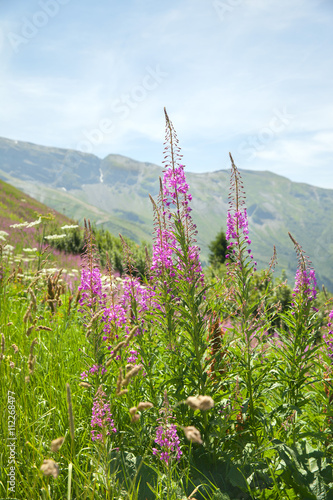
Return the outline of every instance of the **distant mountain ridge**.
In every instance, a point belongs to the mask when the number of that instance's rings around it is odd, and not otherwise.
[[[29,143],[0,138],[0,178],[21,189],[29,195],[72,218],[80,220],[87,217],[116,234],[120,232],[136,240],[151,240],[153,227],[152,207],[148,195],[156,196],[159,188],[159,178],[162,174],[162,167],[149,163],[139,162],[120,155],[112,154],[103,159],[77,151],[41,146]],[[277,247],[278,263],[277,273],[285,269],[292,284],[297,262],[292,243],[288,236],[288,230],[302,246],[310,258],[317,273],[319,284],[323,283],[329,290],[333,291],[333,190],[319,188],[305,184],[293,182],[285,178],[267,171],[261,172],[240,169],[246,193],[246,204],[248,208],[250,233],[253,251],[259,266],[267,266],[273,252],[273,244]],[[192,204],[194,220],[198,227],[198,243],[202,250],[202,261],[207,263],[209,243],[222,227],[225,231],[228,205],[229,171],[221,170],[201,174],[186,172],[193,200]]]

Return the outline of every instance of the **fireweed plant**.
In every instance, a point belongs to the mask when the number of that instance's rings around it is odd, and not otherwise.
[[[28,278],[7,252],[10,238],[0,240],[0,352],[1,400],[6,413],[9,390],[15,395],[17,451],[15,462],[16,498],[101,500],[242,499],[331,499],[333,489],[333,386],[333,317],[332,302],[329,298],[320,312],[315,275],[309,259],[293,237],[298,264],[291,305],[286,304],[282,313],[277,302],[272,301],[275,252],[267,270],[259,273],[251,247],[251,228],[241,176],[231,156],[231,179],[226,231],[228,242],[227,271],[223,279],[207,280],[202,271],[191,209],[192,199],[174,127],[165,111],[166,131],[163,172],[158,197],[153,199],[154,227],[152,256],[147,253],[146,271],[144,277],[136,270],[130,247],[123,238],[125,274],[119,277],[113,271],[109,261],[105,270],[100,263],[90,222],[85,223],[85,251],[78,293],[67,290],[58,272],[44,276],[36,254],[36,273]],[[0,451],[0,497],[9,497],[7,452]],[[4,440],[10,437],[6,415],[0,424]]]
[[[298,265],[293,292],[293,299],[290,310],[281,316],[288,328],[279,329],[278,333],[284,349],[278,344],[274,346],[279,352],[280,357],[283,362],[277,366],[278,374],[277,379],[281,385],[283,399],[286,406],[287,418],[292,415],[290,428],[293,432],[293,441],[296,442],[298,438],[296,430],[299,428],[298,419],[302,412],[302,408],[308,404],[313,394],[309,389],[318,378],[318,373],[312,368],[318,365],[318,351],[321,346],[319,335],[319,325],[318,310],[316,306],[317,284],[314,270],[308,257],[293,236],[289,232],[289,236],[293,243],[298,259]]]
[[[206,323],[205,318],[206,313],[204,277],[199,258],[199,250],[195,238],[197,233],[195,225],[192,221],[190,203],[192,199],[181,162],[180,150],[177,136],[172,123],[165,110],[166,130],[163,177],[160,181],[160,191],[157,203],[152,199],[154,214],[154,241],[150,280],[154,287],[158,304],[157,310],[160,317],[160,327],[164,342],[167,347],[166,356],[167,363],[165,367],[166,373],[170,373],[170,378],[174,381],[172,390],[177,394],[177,399],[184,399],[192,393],[205,394],[207,390],[207,363],[205,356],[208,346],[205,334]]]

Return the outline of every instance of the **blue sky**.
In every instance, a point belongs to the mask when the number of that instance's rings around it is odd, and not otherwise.
[[[332,60],[333,38],[333,2],[329,0],[126,0],[98,0],[2,0],[0,6],[0,105],[0,136],[50,146],[77,149],[103,157],[110,153],[122,154],[138,160],[161,164],[163,155],[165,105],[177,131],[188,171],[203,172],[229,168],[229,150],[239,168],[271,171],[297,181],[333,189],[333,69]]]

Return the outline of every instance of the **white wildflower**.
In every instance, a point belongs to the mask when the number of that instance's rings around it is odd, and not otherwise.
[[[40,216],[39,219],[29,223],[26,227],[28,228],[38,225],[42,222],[41,217]]]
[[[36,247],[32,248],[26,247],[28,248],[23,248],[22,251],[28,253],[36,252],[37,250],[37,248]]]
[[[50,240],[54,240],[61,239],[67,236],[66,234],[60,234],[58,235],[57,234],[53,235],[45,236],[45,239]]]
[[[11,228],[18,228],[27,227],[29,223],[26,221],[22,223],[19,223],[10,225]]]
[[[7,244],[7,245],[4,246],[3,251],[4,254],[8,254],[12,252],[13,252],[14,248],[12,245]]]
[[[72,229],[80,227],[77,225],[65,225],[60,228],[64,230],[68,229]]]

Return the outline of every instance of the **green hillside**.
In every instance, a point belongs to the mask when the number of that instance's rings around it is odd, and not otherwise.
[[[36,214],[46,215],[50,213],[54,216],[55,223],[58,225],[72,224],[73,220],[62,214],[54,210],[40,202],[13,186],[5,182],[0,180],[0,219],[1,229],[11,231],[10,225],[20,223],[27,221],[31,222],[37,218]]]

